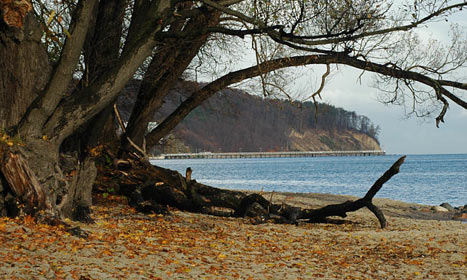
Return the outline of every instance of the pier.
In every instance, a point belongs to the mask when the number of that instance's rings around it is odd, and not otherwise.
[[[335,156],[381,156],[385,155],[385,151],[371,150],[364,151],[311,151],[273,152],[238,152],[216,153],[207,152],[195,153],[162,154],[159,156],[149,158],[154,160],[159,159],[215,159],[238,158],[273,158],[296,157],[312,157]]]

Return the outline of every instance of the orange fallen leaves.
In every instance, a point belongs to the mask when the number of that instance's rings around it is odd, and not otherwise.
[[[262,278],[298,278],[310,279],[322,277],[344,279],[352,273],[350,279],[376,279],[386,277],[402,265],[411,267],[401,278],[418,278],[430,275],[436,278],[443,278],[439,271],[431,271],[431,267],[441,260],[453,271],[461,271],[466,261],[461,259],[447,262],[449,256],[456,253],[454,249],[446,247],[446,240],[427,237],[420,244],[408,238],[395,242],[392,235],[371,230],[371,236],[367,236],[364,227],[360,225],[341,227],[337,225],[263,225],[255,226],[248,224],[247,220],[216,218],[207,216],[178,212],[166,217],[156,215],[144,216],[113,200],[93,207],[93,215],[98,223],[86,227],[91,232],[87,240],[65,235],[62,229],[38,224],[31,218],[26,217],[16,220],[0,219],[0,257],[7,264],[11,263],[29,273],[47,272],[52,268],[55,278],[76,279],[84,275],[90,279],[100,279],[95,275],[103,275],[107,278],[135,278],[158,279],[185,278],[226,278],[257,279],[259,274]],[[117,268],[112,266],[117,263],[123,264]],[[463,242],[459,236],[458,243]],[[394,231],[393,235],[400,234]],[[399,235],[405,237],[405,233]]]

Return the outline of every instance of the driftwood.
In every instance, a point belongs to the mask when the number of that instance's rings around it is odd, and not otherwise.
[[[323,220],[327,217],[334,216],[346,217],[346,213],[358,210],[366,206],[371,212],[373,212],[378,219],[382,228],[386,227],[387,223],[383,213],[379,208],[372,203],[372,200],[375,195],[388,180],[400,171],[399,170],[405,159],[405,155],[396,161],[373,185],[369,190],[364,197],[354,201],[349,201],[339,204],[329,205],[319,209],[311,210],[303,210],[299,218],[304,219],[309,219],[312,221],[318,221]]]
[[[373,204],[372,200],[375,195],[390,178],[399,172],[399,169],[405,159],[405,155],[396,161],[372,186],[364,197],[354,201],[347,201],[343,203],[330,205],[317,209],[300,209],[300,208],[287,205],[280,205],[272,204],[261,196],[256,194],[245,197],[240,206],[235,213],[238,216],[245,216],[249,205],[256,203],[260,204],[263,208],[268,209],[269,214],[276,215],[280,217],[279,221],[284,221],[290,223],[297,223],[298,220],[307,220],[310,222],[323,222],[327,221],[327,218],[333,216],[346,217],[348,212],[356,211],[366,206],[378,219],[382,228],[386,227],[387,223],[383,213],[377,206]]]
[[[188,211],[222,216],[245,217],[254,217],[257,222],[268,221],[296,224],[300,221],[317,222],[326,222],[328,217],[334,216],[345,217],[347,213],[366,207],[376,215],[383,229],[387,224],[383,213],[372,201],[373,197],[390,178],[399,172],[399,168],[404,163],[405,155],[394,163],[373,185],[364,197],[354,201],[349,201],[339,204],[330,205],[317,209],[304,209],[285,204],[274,204],[259,194],[252,194],[248,195],[243,192],[220,189],[204,185],[190,179],[191,170],[187,170],[188,178],[184,177],[178,172],[151,165],[146,161],[137,161],[132,164],[132,171],[127,176],[120,174],[120,176],[125,176],[125,183],[120,184],[119,193],[126,195],[129,199],[130,204],[140,211],[145,212],[168,213],[168,206]],[[139,175],[135,177],[136,171],[140,167]]]

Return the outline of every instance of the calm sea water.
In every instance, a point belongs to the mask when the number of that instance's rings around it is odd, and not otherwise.
[[[371,185],[401,156],[395,155],[371,157],[327,157],[305,158],[265,158],[243,159],[201,159],[179,160],[153,160],[153,164],[176,170],[184,174],[187,167],[191,167],[193,171],[192,178],[204,184],[229,189],[239,189],[292,192],[303,193],[325,193],[363,196]],[[398,174],[385,184],[376,196],[409,202],[433,205],[448,202],[454,206],[459,206],[467,203],[467,154],[452,154],[448,155],[408,155]]]

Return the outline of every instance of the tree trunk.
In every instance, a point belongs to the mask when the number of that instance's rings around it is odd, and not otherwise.
[[[8,215],[12,216],[22,213],[34,214],[43,211],[49,215],[62,218],[66,217],[81,216],[74,214],[77,209],[89,208],[91,204],[91,188],[96,174],[94,164],[90,160],[78,161],[78,152],[73,155],[59,155],[60,144],[49,140],[19,134],[15,128],[28,110],[41,96],[50,78],[51,66],[46,52],[41,42],[42,31],[34,15],[30,12],[24,19],[23,28],[9,26],[0,19],[0,116],[3,122],[1,135],[4,140],[0,141],[0,215]]]
[[[17,125],[20,120],[29,106],[45,87],[48,81],[51,69],[46,51],[41,43],[42,32],[35,18],[32,14],[28,14],[24,21],[24,29],[20,29],[8,26],[0,20],[0,129],[5,129]]]
[[[90,221],[88,217],[83,217],[79,212],[91,206],[91,190],[97,173],[93,161],[88,159],[80,163],[75,155],[59,154],[59,149],[54,143],[42,140],[31,140],[21,145],[15,145],[11,147],[2,144],[0,168],[4,181],[3,187],[16,198],[17,205],[21,208],[16,213],[35,214],[42,210],[48,215],[63,218],[74,218],[86,221]]]
[[[139,146],[143,146],[143,139],[147,131],[148,125],[154,114],[162,105],[165,97],[191,62],[208,39],[208,35],[206,34],[190,40],[182,39],[169,39],[165,41],[163,46],[159,47],[150,64],[146,72],[140,87],[136,101],[129,119],[126,133],[122,140],[122,146],[123,150],[129,150],[131,147],[127,137]],[[186,24],[177,24],[171,27],[175,31],[179,31],[183,28],[183,32],[194,32],[201,26],[213,27],[219,23],[220,12],[215,11],[205,15],[201,15],[191,20]]]
[[[117,64],[119,55],[125,8],[127,4],[127,0],[119,0],[117,1],[101,1],[97,10],[94,26],[88,34],[84,50],[86,65],[86,70],[81,81],[81,86],[84,87],[94,81]],[[80,137],[82,138],[84,147],[94,147],[100,144],[109,143],[117,143],[117,138],[113,113],[113,104],[110,104],[90,121],[85,130]]]

